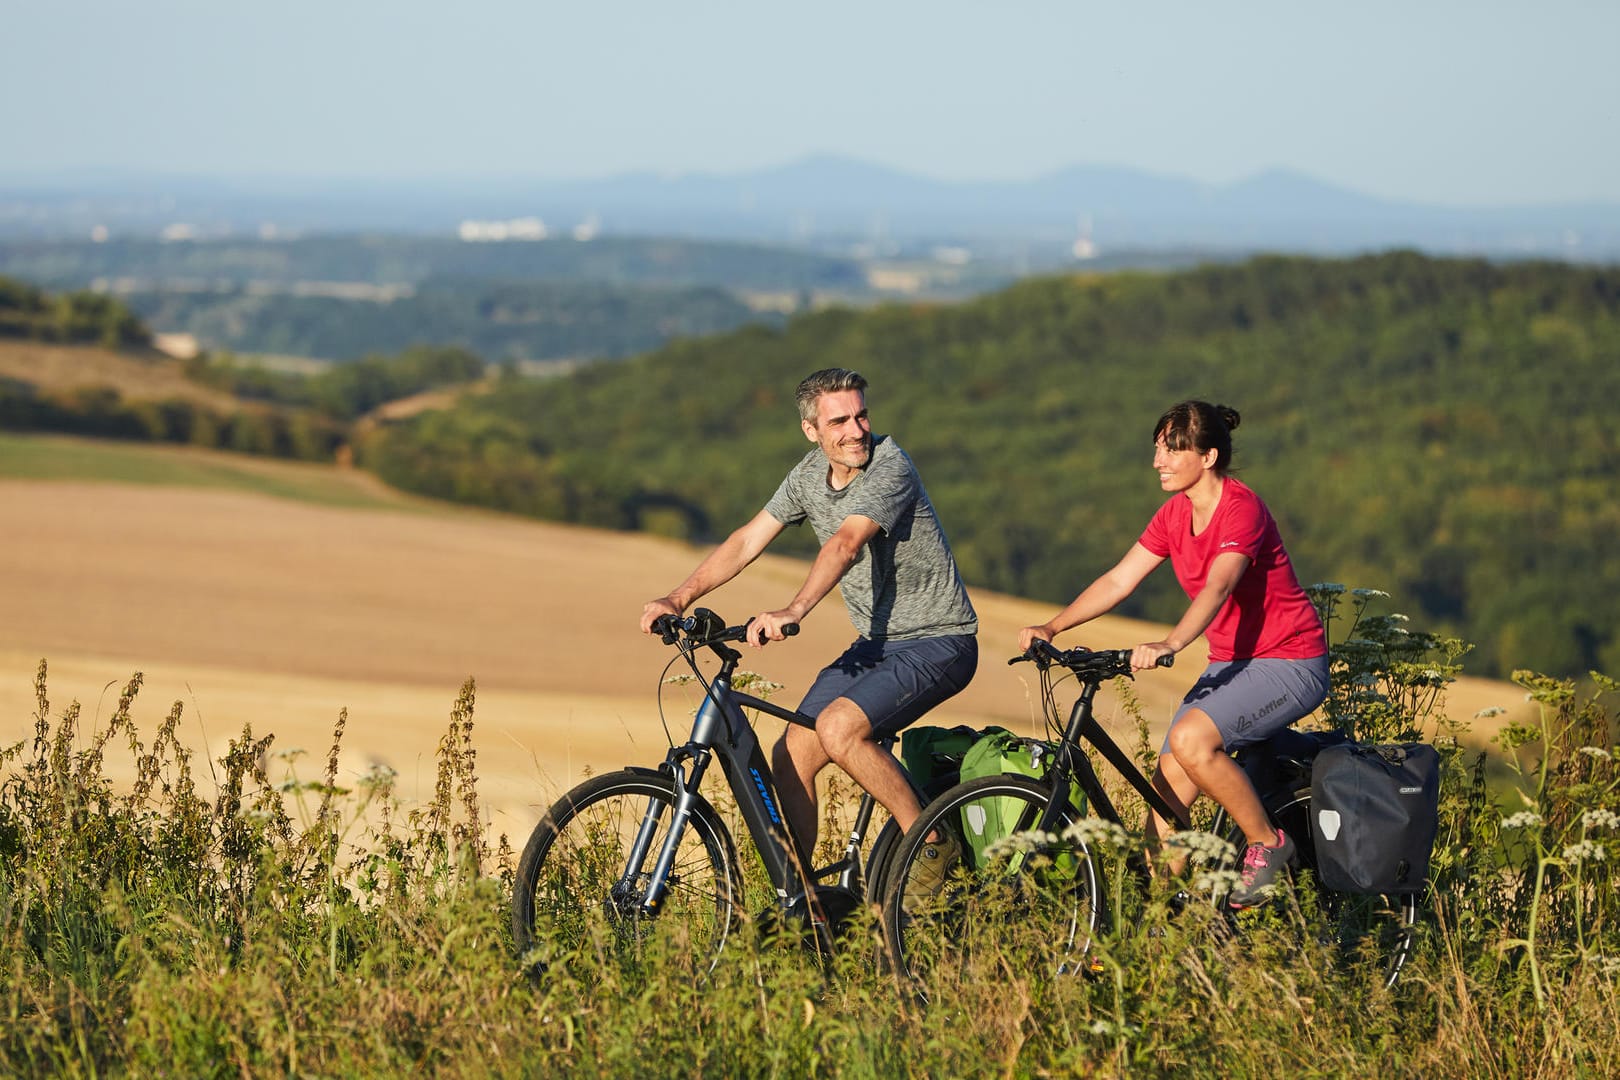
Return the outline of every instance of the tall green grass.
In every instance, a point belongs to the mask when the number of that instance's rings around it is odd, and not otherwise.
[[[1620,1074],[1619,750],[1604,677],[1585,687],[1525,674],[1518,679],[1540,706],[1539,723],[1507,730],[1500,749],[1518,779],[1506,792],[1486,788],[1484,762],[1447,741],[1442,838],[1417,952],[1393,992],[1340,961],[1279,909],[1234,936],[1211,910],[1169,916],[1162,896],[1120,892],[1123,915],[1097,944],[1105,965],[1095,978],[1064,977],[995,957],[937,979],[926,1008],[887,974],[874,921],[861,919],[830,963],[746,920],[708,978],[674,935],[658,935],[629,959],[600,937],[553,943],[555,964],[535,983],[520,972],[507,928],[513,855],[505,837],[489,837],[478,797],[470,681],[450,710],[432,800],[413,809],[397,802],[387,771],[344,777],[337,763],[346,717],[336,716],[331,749],[310,776],[267,735],[244,729],[217,762],[197,762],[179,740],[179,703],[150,729],[137,722],[138,674],[105,725],[86,731],[77,703],[53,712],[42,662],[32,736],[3,751],[0,829],[0,1073],[44,1075],[859,1076],[1608,1076]],[[1336,673],[1347,695],[1365,694],[1361,716],[1443,674],[1431,640],[1416,652],[1396,621],[1366,618],[1366,596],[1349,597],[1361,661],[1344,660]],[[113,754],[133,763],[133,784],[108,779]]]

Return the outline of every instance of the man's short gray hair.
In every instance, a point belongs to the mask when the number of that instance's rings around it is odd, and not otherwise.
[[[868,384],[866,379],[856,371],[840,368],[827,368],[812,373],[799,384],[796,393],[798,408],[803,421],[814,423],[817,418],[817,401],[822,394],[848,390],[864,391]]]

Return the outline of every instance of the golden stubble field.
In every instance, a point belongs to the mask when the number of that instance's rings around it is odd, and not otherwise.
[[[349,509],[226,490],[88,482],[0,480],[0,742],[11,744],[32,733],[36,664],[47,659],[52,714],[77,699],[86,728],[107,721],[130,674],[140,670],[146,681],[134,714],[148,737],[176,700],[184,703],[183,739],[202,756],[219,757],[244,724],[277,737],[272,752],[303,749],[299,775],[317,777],[340,709],[349,710],[341,767],[346,780],[381,762],[398,771],[400,795],[414,801],[432,793],[435,748],[464,679],[478,681],[474,735],[481,787],[495,826],[519,843],[545,805],[591,770],[658,762],[667,746],[653,698],[670,650],[636,630],[641,603],[679,582],[702,553],[682,543],[443,508]],[[1033,733],[1036,721],[1027,668],[1008,668],[1018,627],[1047,616],[1049,606],[976,591],[983,652],[975,684],[935,714],[935,723],[999,724]],[[809,618],[800,637],[758,652],[749,666],[785,685],[780,698],[794,703],[818,669],[853,637],[841,606],[831,598]],[[786,601],[800,582],[803,564],[769,556],[704,603],[734,621]],[[1136,686],[1157,729],[1202,665],[1196,646],[1173,671],[1144,674]],[[1451,693],[1452,715],[1469,716],[1489,704],[1522,709],[1523,693],[1506,684],[1467,680]],[[1156,627],[1106,619],[1062,641],[1108,648],[1158,637]],[[663,694],[671,730],[680,738],[695,702],[689,689],[670,687]],[[1103,710],[1122,740],[1130,737],[1129,723],[1110,698]],[[761,737],[774,741],[781,723],[762,717]]]

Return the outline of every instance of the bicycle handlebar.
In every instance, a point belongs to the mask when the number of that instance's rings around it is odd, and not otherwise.
[[[689,616],[664,615],[657,618],[652,625],[652,632],[659,634],[664,644],[673,645],[678,642],[681,633],[685,633],[689,641],[696,646],[713,646],[733,641],[746,641],[748,629],[752,624],[752,618],[746,623],[736,626],[727,626],[724,619],[708,608],[698,608]],[[788,623],[781,628],[785,637],[795,636],[800,628],[798,623]]]
[[[1133,649],[1091,650],[1079,647],[1061,651],[1044,639],[1035,638],[1026,652],[1007,661],[1009,665],[1025,662],[1033,662],[1044,669],[1054,663],[1067,668],[1080,677],[1101,679],[1116,676],[1135,677],[1130,661]],[[1174,665],[1174,653],[1158,657],[1155,666],[1168,668]]]

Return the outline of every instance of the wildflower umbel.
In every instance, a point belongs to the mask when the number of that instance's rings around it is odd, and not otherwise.
[[[1129,833],[1117,823],[1094,817],[1086,817],[1074,822],[1065,828],[1061,838],[1066,841],[1092,847],[1110,847],[1122,849],[1130,845],[1132,841]]]
[[[1544,822],[1540,814],[1527,810],[1518,812],[1502,820],[1501,827],[1505,829],[1526,828],[1531,828],[1539,826]]]
[[[1174,850],[1187,852],[1195,864],[1212,863],[1218,864],[1234,858],[1237,852],[1232,844],[1212,833],[1196,830],[1185,830],[1174,833],[1164,840],[1164,847]]]
[[[1606,860],[1606,851],[1603,845],[1587,840],[1583,840],[1578,843],[1566,846],[1563,851],[1562,856],[1565,861],[1572,864],[1579,864],[1585,862],[1602,862]]]
[[[1241,875],[1235,870],[1203,870],[1193,876],[1191,883],[1192,891],[1218,897],[1229,893],[1240,883]]]

